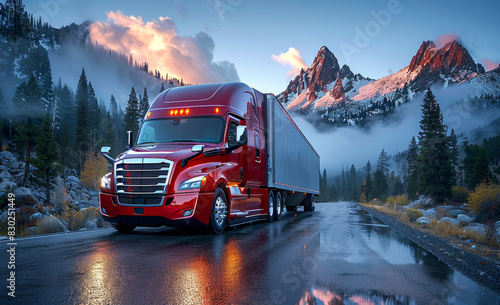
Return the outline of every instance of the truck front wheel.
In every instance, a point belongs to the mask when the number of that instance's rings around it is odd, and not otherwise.
[[[122,224],[111,224],[114,229],[121,233],[131,233],[136,227],[137,226],[133,226]]]
[[[227,199],[224,191],[220,187],[216,189],[212,205],[210,223],[211,223],[211,227],[214,233],[218,234],[222,233],[225,229],[227,225],[227,213],[228,209],[227,204]]]

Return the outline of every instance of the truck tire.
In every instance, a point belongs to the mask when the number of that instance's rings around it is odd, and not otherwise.
[[[297,210],[297,206],[286,206],[286,210],[290,212],[296,212]]]
[[[211,228],[215,234],[223,233],[227,225],[227,210],[228,212],[227,198],[222,188],[218,187],[215,192],[212,204],[210,223]]]
[[[304,211],[309,212],[313,212],[315,209],[315,203],[313,197],[313,195],[309,194],[307,194],[305,198],[303,203],[304,207]]]
[[[123,224],[111,224],[114,229],[121,233],[130,233],[137,227],[135,226],[131,226]]]
[[[279,220],[281,216],[283,209],[283,199],[282,195],[280,191],[276,191],[275,197],[274,212],[274,218],[275,220]]]
[[[268,206],[267,219],[270,223],[271,222],[274,220],[274,209],[275,197],[273,192],[271,191],[269,191],[268,202]]]

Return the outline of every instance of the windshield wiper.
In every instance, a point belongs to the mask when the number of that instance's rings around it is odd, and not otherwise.
[[[178,139],[180,140],[174,140],[170,142],[196,142],[198,141],[190,140],[182,140]]]

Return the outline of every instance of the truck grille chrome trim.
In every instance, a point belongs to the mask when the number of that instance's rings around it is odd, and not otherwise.
[[[168,185],[170,176],[174,162],[166,159],[158,158],[131,158],[118,161],[114,164],[115,178],[115,185],[118,196],[118,204],[130,206],[157,206],[162,205],[165,192]]]

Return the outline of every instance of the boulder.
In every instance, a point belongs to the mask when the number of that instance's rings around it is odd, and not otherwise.
[[[423,214],[425,217],[434,218],[436,217],[437,213],[436,209],[431,209],[433,208],[426,210]]]
[[[421,216],[423,217],[419,217],[416,222],[418,223],[416,224],[430,224],[430,219],[427,217]]]
[[[51,216],[45,218],[37,223],[38,228],[44,233],[66,232],[68,231],[68,230],[61,220],[60,221],[57,217]]]
[[[473,219],[467,215],[465,214],[461,214],[457,215],[457,221],[458,221],[460,225],[465,226],[463,225],[467,225],[473,221]]]
[[[77,177],[73,176],[68,176],[66,180],[70,185],[70,189],[79,188],[81,188],[81,182]]]
[[[442,211],[448,212],[453,210],[456,208],[453,206],[438,206],[437,205],[436,210],[444,210]]]
[[[472,224],[473,225],[468,225],[468,226],[464,228],[463,232],[465,233],[472,232],[483,236],[487,234],[486,233],[487,229],[483,226],[480,226]]]
[[[0,181],[11,181],[13,180],[13,176],[10,174],[8,170],[4,170],[0,172]]]
[[[76,201],[80,200],[80,196],[79,196],[72,190],[68,192],[70,193],[69,194],[72,200],[72,201]]]
[[[9,181],[4,181],[0,183],[0,192],[4,192],[11,191],[16,189],[17,185],[15,182]]]
[[[97,219],[92,219],[94,220],[87,220],[85,224],[85,227],[88,229],[94,229],[98,227],[97,224]]]
[[[24,187],[19,187],[21,188],[17,188],[14,192],[14,194],[16,198],[16,202],[24,204],[34,204],[39,202],[37,200],[29,189]]]
[[[28,233],[28,235],[33,236],[31,235],[36,235],[36,226],[32,226],[27,229]]]
[[[449,217],[456,217],[460,214],[464,214],[466,213],[462,210],[458,209],[453,209],[455,210],[452,210],[447,213]]]
[[[45,217],[45,215],[39,212],[38,212],[34,214],[33,213],[30,217],[29,215],[29,220],[31,221],[35,221],[37,220]]]
[[[499,227],[500,229],[500,221],[496,221],[494,225],[494,229],[497,230]]]
[[[99,205],[98,201],[91,201],[81,200],[79,203],[79,204],[82,208],[93,207],[98,207]]]
[[[6,160],[8,162],[12,162],[16,161],[16,159],[14,155],[11,152],[7,151],[3,151],[1,152],[0,153],[0,160]],[[3,161],[2,163],[4,163]]]
[[[442,221],[443,223],[446,222],[458,227],[459,226],[459,222],[455,219],[448,217],[444,217],[439,220],[440,224]]]

